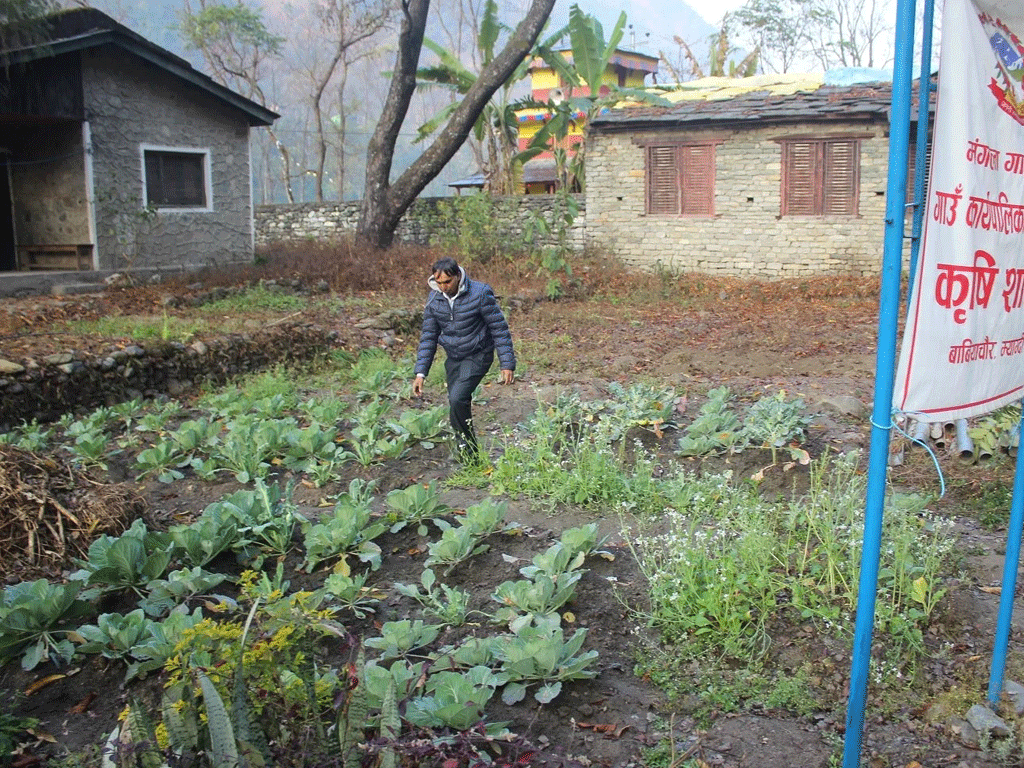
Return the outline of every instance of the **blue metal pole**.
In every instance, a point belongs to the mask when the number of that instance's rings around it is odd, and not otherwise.
[[[934,0],[925,0],[923,18],[921,60],[919,74],[919,100],[915,150],[915,182],[913,199],[915,203],[912,220],[911,247],[908,286],[908,304],[913,291],[926,206],[924,198],[930,108],[931,94],[935,89],[931,81],[931,57],[933,41],[934,7]]]
[[[915,0],[897,0],[896,49],[892,97],[887,195],[874,401],[864,530],[844,748],[843,768],[855,768],[859,765],[870,662],[872,635],[880,554],[882,521],[887,477],[893,393],[903,243],[908,162],[915,11]]]
[[[1000,605],[989,680],[988,701],[994,705],[998,702],[1003,686],[1006,656],[1010,633],[1017,574],[1021,549],[1022,527],[1024,527],[1024,451],[1018,449],[1014,484],[1000,600]],[[1020,427],[1024,430],[1024,410]]]

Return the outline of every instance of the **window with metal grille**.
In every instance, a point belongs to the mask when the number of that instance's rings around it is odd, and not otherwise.
[[[646,210],[648,214],[701,216],[710,217],[714,215],[715,171],[715,144],[705,143],[647,147],[647,201]]]
[[[859,172],[860,140],[848,138],[836,139],[795,139],[782,141],[782,171],[781,216],[807,215],[854,216],[859,214]]]
[[[208,153],[172,150],[143,149],[146,201],[149,206],[160,208],[208,208]]]

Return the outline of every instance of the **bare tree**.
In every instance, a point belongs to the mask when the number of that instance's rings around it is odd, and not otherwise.
[[[199,0],[199,9],[193,9],[190,0],[186,0],[180,18],[180,30],[188,47],[200,52],[212,78],[263,106],[269,106],[262,85],[263,69],[270,60],[279,56],[285,38],[272,34],[266,27],[261,13],[240,1],[231,4]],[[290,151],[285,144],[276,134],[272,125],[266,129],[277,149],[282,163],[282,177],[289,202],[294,202]]]
[[[760,63],[763,70],[784,73],[790,71],[803,55],[806,49],[806,38],[810,17],[803,12],[806,0],[750,0],[732,15],[737,26],[761,52]]]
[[[419,194],[461,147],[480,114],[496,91],[505,83],[533,46],[551,12],[555,0],[535,0],[501,52],[485,66],[433,143],[391,184],[390,178],[396,142],[416,86],[416,76],[429,8],[429,0],[402,0],[402,22],[397,55],[389,92],[368,149],[366,179],[358,229],[359,235],[378,247],[385,248],[391,244],[398,221]]]
[[[891,34],[892,28],[887,19],[889,0],[810,0],[808,17],[811,23],[806,36],[810,49],[823,68],[844,67],[870,67],[883,66],[890,61],[880,58],[882,40]]]
[[[747,36],[753,45],[760,46],[762,63],[765,68],[783,72],[813,64],[826,70],[837,67],[870,67],[883,66],[889,63],[887,48],[881,44],[891,37],[891,25],[888,20],[889,0],[750,0],[733,15],[739,30]]]
[[[337,180],[339,197],[344,187],[345,162],[344,149],[347,111],[345,93],[351,64],[373,52],[363,44],[387,27],[392,6],[385,0],[327,0],[314,6],[312,10],[319,27],[318,37],[325,43],[310,49],[313,54],[328,53],[327,59],[317,55],[308,57],[304,72],[309,84],[308,102],[311,112],[316,145],[313,167],[309,169],[315,179],[315,195],[318,202],[323,201],[327,161],[333,135],[337,143],[338,176]],[[335,120],[326,115],[325,94],[330,90],[336,98],[329,102],[336,105],[338,112]]]

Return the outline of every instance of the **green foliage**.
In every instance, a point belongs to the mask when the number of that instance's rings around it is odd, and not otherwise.
[[[185,476],[180,470],[191,463],[191,457],[185,457],[171,441],[163,441],[141,451],[137,455],[135,459],[135,465],[139,477],[143,478],[151,474],[156,474],[160,482],[168,483],[181,479]]]
[[[429,625],[420,620],[401,620],[384,623],[380,630],[380,636],[365,639],[364,646],[382,651],[380,656],[381,660],[407,656],[414,651],[430,644],[435,640],[442,629],[442,625]]]
[[[65,584],[52,584],[43,578],[32,582],[22,582],[5,588],[0,606],[0,663],[5,663],[22,653],[22,669],[31,670],[47,657],[57,662],[70,662],[76,650],[68,636],[75,621],[93,613],[92,606],[78,597],[84,585],[81,581],[71,581]]]
[[[39,424],[34,418],[31,422],[24,422],[7,433],[0,433],[0,444],[7,444],[24,450],[36,452],[48,447],[56,431],[52,426],[45,427]]]
[[[107,337],[126,337],[138,342],[155,341],[188,343],[198,334],[209,329],[209,325],[204,319],[186,319],[164,314],[163,318],[115,317],[106,317],[90,320],[75,320],[67,323],[69,330],[76,333],[97,335]]]
[[[604,510],[617,507],[638,512],[659,510],[664,504],[661,492],[653,479],[653,465],[643,449],[638,447],[632,462],[627,461],[622,444],[614,444],[613,436],[622,432],[613,419],[603,424],[592,411],[583,409],[576,398],[561,398],[552,405],[539,407],[525,425],[525,435],[506,446],[502,455],[495,463],[491,479],[491,491],[496,494],[513,493],[538,499],[554,508],[561,504],[570,504]]]
[[[202,567],[207,565],[222,553],[230,550],[241,541],[240,525],[246,520],[246,514],[230,496],[208,505],[194,522],[188,525],[182,524],[171,526],[168,532],[173,548],[173,556],[191,567]]]
[[[442,433],[446,419],[447,410],[444,405],[424,410],[418,410],[408,409],[402,412],[397,420],[388,420],[388,427],[396,435],[405,437],[410,442],[415,441],[419,443],[426,449],[434,448],[436,437]]]
[[[443,565],[447,567],[447,573],[456,565],[474,556],[486,551],[490,546],[482,542],[483,536],[477,533],[470,527],[465,525],[453,526],[442,519],[435,519],[434,523],[439,527],[442,533],[441,538],[428,544],[428,556],[425,561],[425,566]]]
[[[278,420],[255,415],[239,417],[229,422],[220,442],[215,447],[211,457],[221,470],[233,472],[236,480],[241,483],[247,483],[266,476],[270,468],[270,459],[286,450],[285,435],[296,426],[293,418]]]
[[[513,635],[503,635],[496,643],[496,655],[500,662],[500,670],[509,680],[502,694],[502,700],[510,705],[522,700],[530,683],[541,683],[533,696],[540,704],[548,703],[560,693],[563,681],[592,678],[598,673],[592,666],[599,653],[593,650],[580,653],[587,631],[579,628],[567,641],[556,620],[530,623],[517,627]]]
[[[243,490],[229,496],[226,501],[234,504],[242,513],[243,521],[237,532],[248,544],[255,545],[264,554],[282,559],[291,549],[293,535],[299,523],[306,520],[297,514],[297,508],[292,499],[295,481],[291,480],[283,490],[278,482],[270,485],[258,479],[253,491]]]
[[[365,573],[353,577],[343,572],[334,572],[327,576],[324,583],[324,589],[335,601],[340,607],[351,611],[358,618],[364,618],[366,614],[374,612],[373,606],[379,602],[378,598],[372,595],[370,589],[365,585],[369,574]]]
[[[678,449],[681,456],[692,456],[732,451],[740,441],[742,428],[738,418],[731,408],[732,392],[726,387],[720,387],[707,392],[707,401],[702,405],[697,417],[686,427],[684,435],[680,438]]]
[[[403,489],[396,489],[389,492],[385,500],[389,510],[385,519],[391,524],[390,531],[394,534],[410,524],[418,525],[418,534],[424,537],[427,533],[426,520],[437,518],[451,511],[449,507],[441,501],[436,480],[425,484],[416,483]]]
[[[513,622],[525,615],[529,618],[553,614],[574,596],[577,583],[584,573],[578,570],[561,573],[555,576],[536,571],[531,579],[504,582],[498,586],[491,598],[502,606],[495,614],[495,620],[501,622]]]
[[[355,478],[350,484],[348,492],[339,497],[331,514],[322,517],[317,524],[304,523],[303,527],[305,551],[305,569],[311,573],[319,563],[332,558],[354,555],[362,562],[369,563],[375,571],[381,564],[381,549],[372,541],[387,530],[386,524],[379,522],[371,523],[371,503],[373,485]]]
[[[161,668],[171,659],[176,656],[178,646],[184,638],[187,631],[193,629],[204,619],[200,608],[196,608],[191,614],[179,608],[171,611],[167,617],[159,622],[152,622],[146,625],[146,631],[131,648],[130,654],[133,660],[129,665],[126,675],[126,682]]]
[[[392,586],[399,594],[416,600],[430,616],[445,624],[461,626],[465,623],[469,614],[470,594],[464,590],[454,588],[444,583],[438,584],[435,572],[426,567],[421,575],[421,585],[396,583]]]
[[[683,654],[691,658],[707,653],[747,661],[761,657],[770,641],[764,619],[785,610],[801,620],[815,621],[821,633],[831,633],[844,642],[855,605],[863,523],[864,478],[857,470],[857,456],[834,458],[826,457],[812,463],[809,493],[785,506],[763,502],[749,484],[734,488],[730,476],[678,478],[672,506],[657,523],[658,533],[643,526],[632,539],[639,565],[650,582],[652,611],[643,617]],[[924,511],[927,498],[893,494],[888,500],[883,537],[887,543],[880,568],[876,623],[885,629],[885,644],[900,667],[911,668],[924,650],[922,632],[944,591],[940,578],[954,551],[948,523]],[[778,596],[786,595],[786,604],[778,605]]]
[[[448,198],[438,203],[437,214],[440,220],[434,236],[434,245],[461,261],[475,261],[486,264],[494,260],[504,260],[514,255],[509,252],[508,245],[511,240],[510,233],[502,230],[503,222],[508,220],[506,213],[511,202],[483,193]]]
[[[274,289],[264,284],[259,284],[245,290],[203,305],[199,310],[205,314],[214,315],[228,315],[234,312],[260,310],[283,313],[296,311],[305,307],[309,303],[307,299],[292,293]]]
[[[106,613],[99,616],[95,625],[83,625],[77,629],[77,633],[84,641],[78,651],[87,654],[102,654],[105,658],[122,659],[131,654],[134,647],[151,635],[152,620],[147,618],[144,611],[140,608],[123,615],[116,613]]]
[[[368,466],[380,460],[401,458],[407,448],[409,438],[405,435],[396,435],[388,431],[386,418],[392,407],[391,403],[378,398],[371,401],[355,414],[356,422],[349,432],[348,448],[355,460],[363,466]]]
[[[418,696],[409,701],[406,718],[414,725],[425,728],[450,728],[460,731],[468,730],[483,720],[485,708],[495,690],[507,681],[506,676],[499,674],[484,666],[477,666],[462,672],[442,671],[430,676],[425,687],[426,695]]]
[[[166,535],[148,531],[143,520],[137,520],[119,537],[104,535],[93,541],[88,550],[88,560],[78,562],[81,567],[73,576],[101,592],[131,592],[140,597],[144,596],[148,584],[164,575],[172,559],[170,541]]]
[[[797,444],[802,443],[809,420],[803,413],[804,404],[802,399],[787,400],[785,391],[781,390],[774,396],[761,398],[752,406],[747,414],[742,434],[747,441],[753,444],[771,448],[774,463],[777,450],[789,444]]]
[[[29,730],[36,728],[39,723],[38,719],[14,713],[24,696],[19,692],[4,690],[0,707],[0,754],[11,756],[15,754],[15,749]]]
[[[106,456],[120,452],[116,450],[110,451],[110,438],[107,431],[115,415],[110,408],[101,408],[82,418],[65,424],[65,436],[74,440],[63,447],[86,466],[107,470]]]
[[[212,589],[226,580],[226,575],[218,573],[210,573],[197,566],[190,568],[184,568],[168,573],[166,578],[152,580],[146,586],[147,595],[138,602],[147,615],[157,617],[165,615],[194,596],[208,593]]]

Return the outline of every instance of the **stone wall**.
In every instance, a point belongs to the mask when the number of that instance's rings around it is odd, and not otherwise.
[[[243,116],[159,68],[99,49],[83,53],[83,87],[91,139],[96,225],[95,239],[98,270],[169,266],[192,267],[251,261],[253,256],[252,213],[248,123]],[[209,153],[212,194],[208,210],[159,209],[153,217],[144,216],[142,145]]]
[[[647,132],[593,134],[588,138],[587,171],[587,240],[637,267],[763,278],[787,278],[822,274],[875,275],[880,271],[883,247],[886,180],[888,164],[887,126],[857,126],[856,132],[865,136],[861,142],[859,215],[840,217],[780,217],[781,147],[777,138],[796,135],[823,136],[820,124],[793,125],[708,131],[686,130],[687,140],[706,138],[722,141],[716,148],[714,217],[645,215],[645,163],[643,139],[671,135]],[[832,129],[840,135],[850,135],[851,127],[846,124]]]
[[[358,222],[360,201],[267,205],[255,207],[256,246],[265,246],[275,242],[333,239],[354,233]],[[559,198],[553,195],[493,197],[494,225],[502,241],[512,243],[527,237],[536,245],[543,245],[552,239],[524,234],[535,219],[541,218],[551,226],[559,210]],[[396,241],[428,245],[438,237],[452,235],[452,206],[468,197],[418,198],[403,217],[396,232]],[[586,223],[586,204],[581,195],[574,197],[579,207],[570,234],[571,245],[579,251],[584,247]]]
[[[22,422],[51,422],[68,413],[79,413],[137,398],[151,398],[163,395],[178,396],[205,383],[221,385],[238,375],[260,371],[274,364],[307,360],[325,353],[333,343],[334,332],[315,326],[291,324],[247,335],[236,335],[190,344],[159,342],[113,349],[105,356],[71,352],[54,354],[43,359],[17,362],[0,359],[0,433],[9,431]]]

